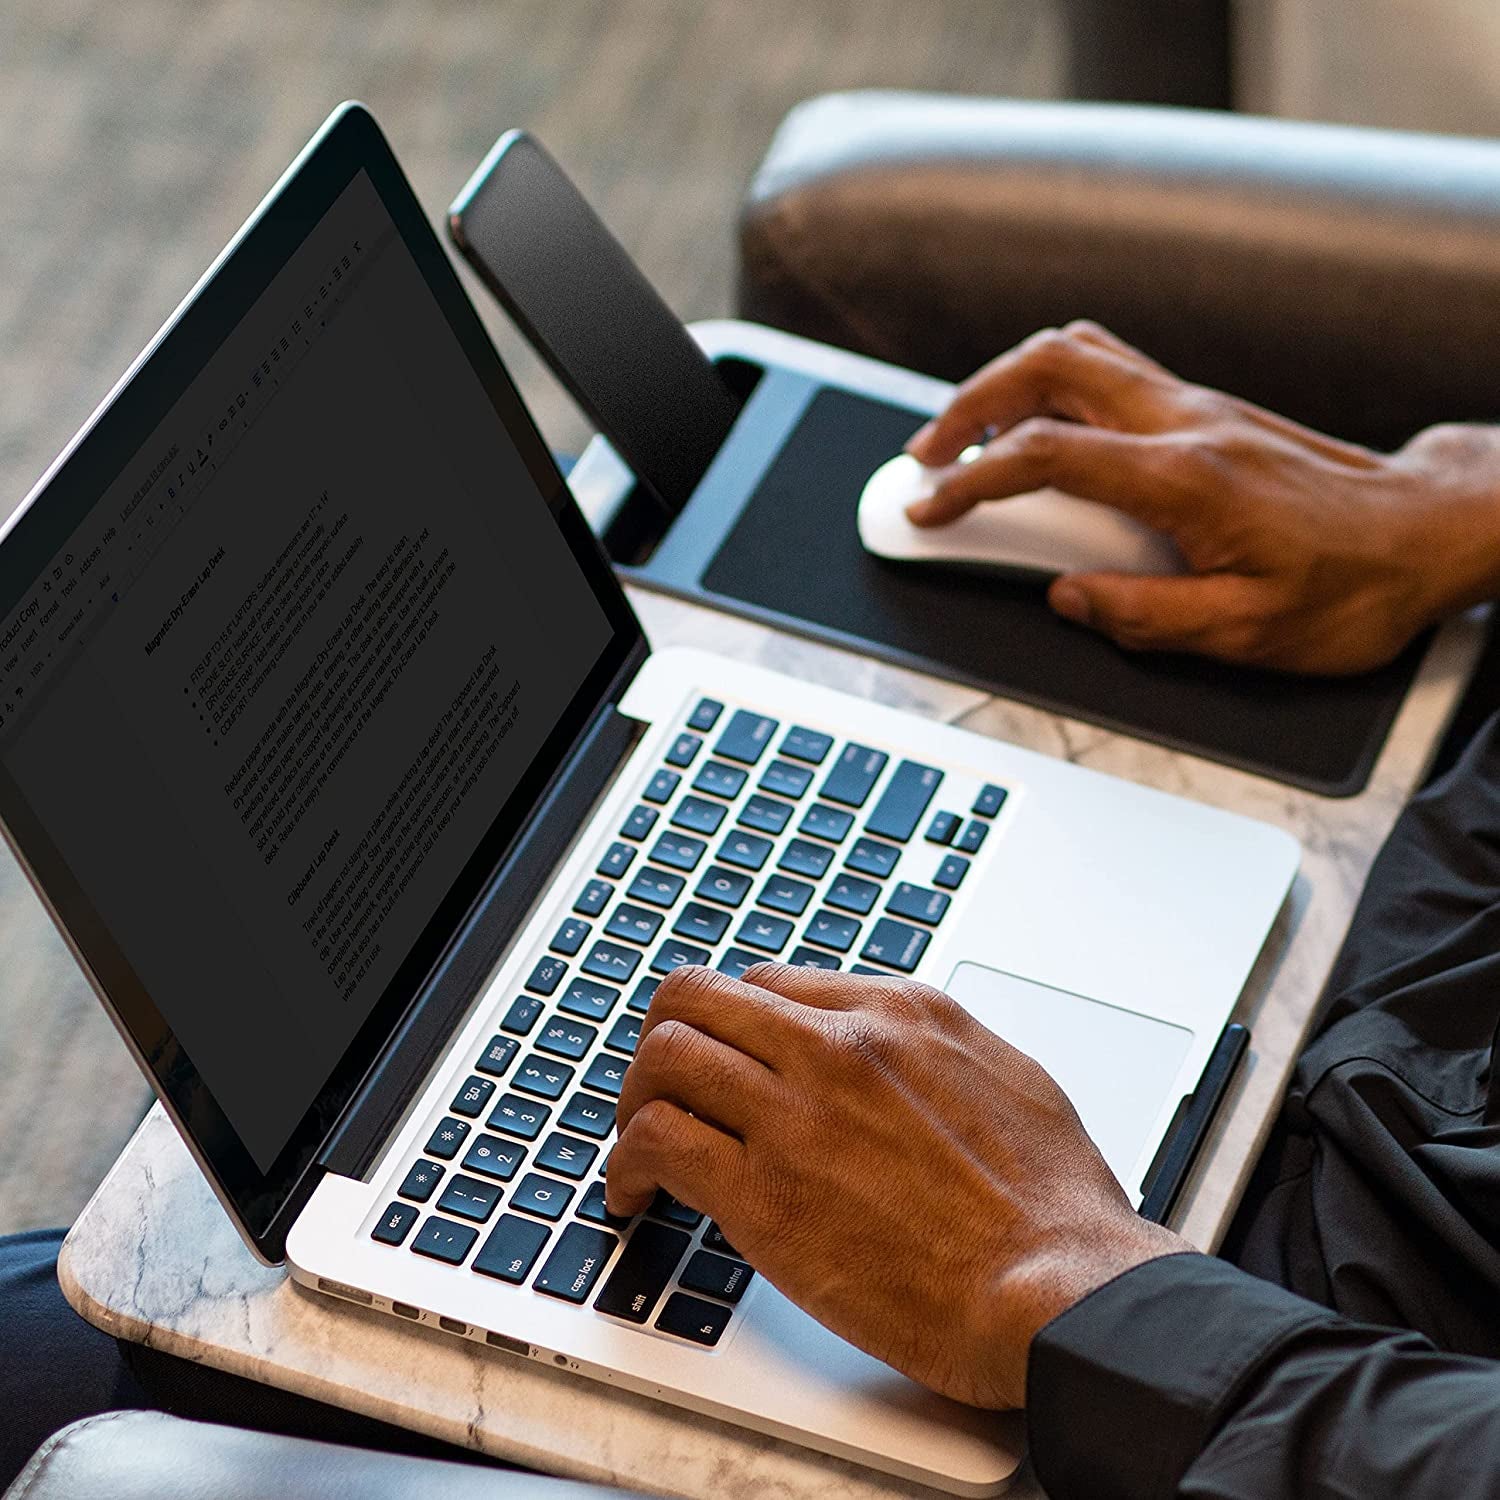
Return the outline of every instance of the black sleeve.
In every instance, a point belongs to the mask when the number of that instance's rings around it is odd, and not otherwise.
[[[1419,1335],[1352,1322],[1210,1256],[1184,1254],[1149,1262],[1116,1279],[1047,1325],[1033,1342],[1028,1371],[1028,1428],[1033,1466],[1050,1500],[1093,1500],[1104,1494],[1130,1500],[1177,1496],[1211,1500],[1346,1500],[1352,1496],[1400,1495],[1405,1500],[1435,1500],[1500,1492],[1500,1363],[1441,1353]]]

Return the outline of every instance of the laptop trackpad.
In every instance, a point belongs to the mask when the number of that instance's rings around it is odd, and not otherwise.
[[[946,990],[989,1029],[1040,1063],[1065,1091],[1116,1177],[1131,1188],[1129,1177],[1164,1106],[1193,1037],[1190,1030],[969,962],[957,966]]]

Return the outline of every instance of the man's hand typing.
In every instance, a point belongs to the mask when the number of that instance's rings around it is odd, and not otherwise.
[[[679,968],[657,990],[618,1106],[619,1140],[610,1160],[607,1193],[611,1213],[640,1213],[659,1187],[713,1218],[757,1271],[830,1329],[935,1390],[979,1406],[1022,1405],[1030,1340],[1045,1322],[1134,1264],[1190,1247],[1174,1235],[1137,1217],[1062,1092],[1038,1065],[991,1033],[943,993],[915,983],[764,963],[737,980],[707,969]]]

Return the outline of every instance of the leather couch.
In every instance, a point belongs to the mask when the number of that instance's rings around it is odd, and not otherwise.
[[[750,189],[742,218],[742,315],[953,378],[1039,327],[1083,315],[1099,319],[1188,375],[1216,383],[1350,438],[1392,446],[1433,420],[1500,418],[1500,341],[1491,334],[1500,308],[1500,144],[1134,107],[1037,104],[870,92],[826,96],[798,107],[781,127]],[[365,1500],[597,1500],[618,1492],[506,1470],[357,1451],[142,1413],[117,1413],[76,1424],[47,1442],[6,1500],[314,1500],[357,1493]]]

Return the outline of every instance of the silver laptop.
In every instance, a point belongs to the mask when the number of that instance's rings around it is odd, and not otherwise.
[[[617,1097],[656,984],[678,964],[711,964],[736,975],[761,958],[932,981],[1052,1071],[1135,1201],[1181,1100],[1193,1091],[1292,880],[1299,852],[1284,832],[696,650],[653,653],[376,126],[360,107],[334,115],[11,520],[0,543],[0,810],[8,839],[249,1247],[318,1291],[489,1346],[484,1357],[537,1359],[965,1495],[1002,1489],[1020,1457],[1017,1425],[933,1396],[842,1342],[784,1300],[692,1205],[663,1196],[633,1224],[606,1216],[603,1189]]]

